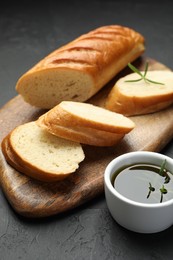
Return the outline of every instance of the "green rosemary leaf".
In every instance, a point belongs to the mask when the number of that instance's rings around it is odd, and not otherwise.
[[[167,190],[164,186],[164,184],[161,189],[160,187],[160,191],[162,194],[166,194],[167,192]]]
[[[143,77],[142,73],[134,66],[130,63],[128,63],[129,68],[133,71],[138,74],[142,77]]]
[[[151,184],[149,181],[149,190],[147,196],[147,200],[150,196],[152,191],[153,193],[155,191],[155,189]]]
[[[161,167],[159,173],[159,175],[163,176],[163,175],[165,168],[166,163],[166,159],[162,162]]]
[[[142,78],[134,80],[127,80],[124,82],[137,82],[142,80]]]
[[[136,73],[142,77],[140,79],[132,80],[127,80],[124,82],[137,82],[143,79],[146,83],[151,83],[155,84],[164,85],[164,83],[158,82],[151,80],[146,77],[148,70],[148,62],[146,62],[145,66],[144,75],[134,66],[130,63],[128,63],[128,67],[135,73]]]
[[[164,83],[154,81],[147,78],[146,80],[151,83],[155,84],[164,85]]]
[[[165,178],[164,184],[165,184],[169,183],[170,179],[169,175],[166,175]]]
[[[167,190],[164,186],[163,184],[162,188],[160,188],[161,195],[160,202],[161,204],[163,200],[163,196],[165,193],[166,195],[168,191]]]
[[[145,79],[148,69],[148,63],[147,61],[145,67],[144,77]]]

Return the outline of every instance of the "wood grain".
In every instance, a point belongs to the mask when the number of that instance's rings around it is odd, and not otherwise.
[[[105,168],[110,161],[117,156],[127,152],[142,150],[154,151],[159,152],[173,137],[172,131],[173,127],[173,108],[172,106],[167,109],[154,114],[132,117],[136,125],[135,129],[131,132],[116,146],[106,148],[83,145],[86,158],[80,165],[79,169],[75,173],[65,180],[53,183],[45,183],[34,180],[18,172],[6,163],[1,150],[0,153],[0,183],[6,197],[16,212],[24,216],[32,218],[46,217],[70,210],[98,196],[104,192],[103,177]],[[16,126],[29,121],[35,120],[46,111],[27,105],[20,96],[16,96],[5,105],[0,111],[0,122],[1,126],[0,137],[0,141]],[[112,85],[117,80],[117,76],[101,91],[88,102],[104,107],[104,101],[106,96]],[[150,59],[150,69],[168,69],[168,68],[154,60]],[[145,62],[145,57],[136,61],[136,66],[142,69]],[[126,68],[119,76],[128,72]]]

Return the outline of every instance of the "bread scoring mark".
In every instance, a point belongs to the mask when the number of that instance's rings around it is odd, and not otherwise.
[[[52,61],[51,62],[51,63],[56,64],[62,64],[73,63],[82,65],[93,66],[93,63],[91,62],[89,62],[85,60],[79,59],[65,58],[61,59],[63,58],[58,58],[60,59],[56,59]]]
[[[116,26],[112,25],[110,26],[104,26],[97,29],[91,32],[91,35],[98,34],[103,34],[121,36],[125,38],[134,39],[135,42],[137,42],[140,38],[143,43],[143,37],[141,35],[127,27],[125,27],[114,25]]]
[[[101,53],[101,51],[94,48],[88,47],[79,46],[75,46],[73,47],[67,48],[59,51],[58,54],[66,51],[69,52],[74,52],[72,51],[81,52],[96,52]]]
[[[93,34],[94,35],[90,34],[92,35],[87,36],[80,40],[95,40],[110,41],[110,42],[114,41],[114,40],[110,38],[105,36],[104,38],[102,34],[102,36],[98,36]]]
[[[121,37],[125,37],[128,38],[132,35],[126,35],[128,34],[121,31],[97,31],[99,32],[95,32],[94,35],[98,35],[99,37],[99,35],[103,36],[104,34],[107,38],[108,35],[110,35],[111,39],[114,35],[116,39],[117,36]]]
[[[79,46],[74,46],[65,46],[65,48],[61,49],[57,52],[56,58],[49,60],[50,61],[46,64],[54,65],[55,64],[60,66],[64,66],[68,65],[73,66],[73,65],[84,66],[88,66],[93,67],[93,63],[92,58],[90,61],[90,57],[94,57],[92,55],[99,57],[102,55],[102,50],[100,50],[96,47],[94,47],[80,46],[80,42],[81,42],[81,46],[83,41],[88,40],[92,40],[90,41],[96,40],[113,44],[111,43],[116,42],[120,39],[125,39],[123,40],[128,41],[133,38],[133,35],[131,35],[130,31],[131,30],[127,29],[122,30],[122,27],[116,26],[117,27],[111,26],[107,28],[101,28],[98,30],[93,31],[89,34],[84,35],[78,39]],[[87,54],[81,60],[81,54]],[[70,56],[72,57],[68,57],[68,53]]]

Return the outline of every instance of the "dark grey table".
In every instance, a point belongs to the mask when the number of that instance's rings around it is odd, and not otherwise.
[[[15,88],[16,81],[25,71],[50,52],[80,35],[100,26],[110,24],[119,24],[133,28],[145,35],[147,48],[145,55],[155,59],[173,69],[173,2],[167,0],[161,1],[113,0],[101,1],[97,0],[85,1],[31,1],[15,1],[11,3],[5,2],[0,8],[0,104],[1,108],[8,100],[17,95]],[[108,260],[115,259],[136,260],[173,259],[173,227],[159,233],[147,235],[130,232],[121,227],[113,220],[108,211],[105,201],[104,194],[76,209],[64,214],[40,220],[30,220],[17,215],[9,205],[2,191],[0,189],[0,260],[32,259],[45,260],[59,259],[64,260],[81,259]],[[173,142],[170,142],[161,152],[173,157]]]

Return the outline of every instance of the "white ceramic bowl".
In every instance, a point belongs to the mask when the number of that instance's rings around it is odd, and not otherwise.
[[[168,171],[173,172],[173,159],[160,153],[143,151],[137,151],[124,154],[116,158],[110,162],[106,168],[104,176],[105,195],[108,208],[113,218],[122,226],[132,231],[142,233],[154,233],[162,231],[170,227],[173,223],[173,199],[160,203],[154,203],[152,204],[136,202],[125,197],[115,190],[111,182],[112,177],[115,171],[116,171],[123,166],[140,162],[147,163],[152,163],[157,165],[161,165],[166,158],[166,167]]]

